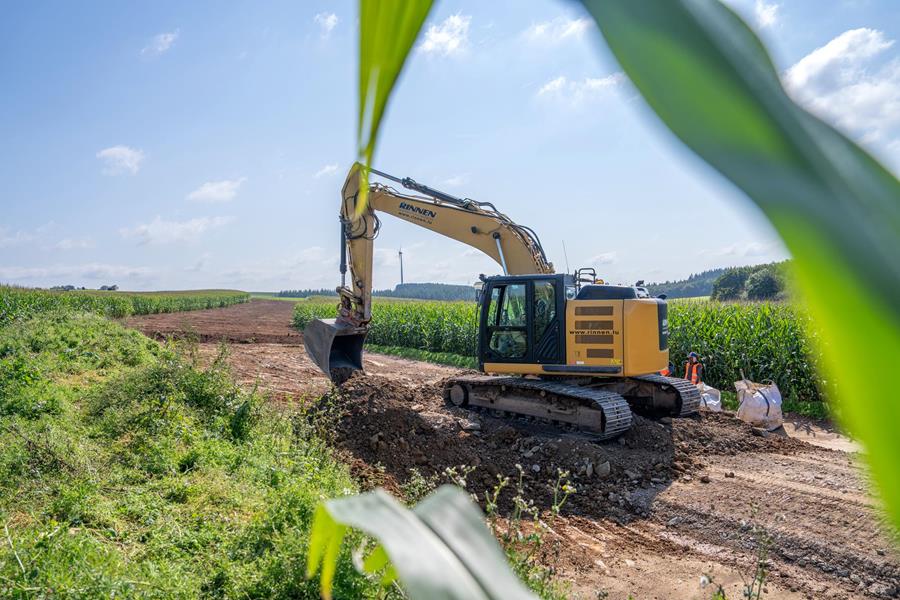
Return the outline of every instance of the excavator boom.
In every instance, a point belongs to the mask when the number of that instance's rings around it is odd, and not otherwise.
[[[419,183],[409,178],[398,178],[356,163],[351,168],[343,185],[340,217],[342,282],[339,288],[340,306],[336,319],[310,321],[304,332],[304,345],[315,364],[337,384],[342,383],[353,371],[362,369],[362,349],[371,316],[372,275],[374,258],[374,240],[379,233],[380,221],[377,213],[386,213],[466,244],[483,252],[499,264],[505,275],[534,274],[553,274],[553,266],[547,259],[538,237],[530,228],[515,223],[491,204],[453,196]],[[400,185],[414,193],[403,193],[383,183],[368,183],[368,175],[375,175]]]

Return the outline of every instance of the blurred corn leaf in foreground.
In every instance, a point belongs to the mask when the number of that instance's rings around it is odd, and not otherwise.
[[[398,1],[360,0],[359,77],[359,98],[357,132],[357,160],[363,160],[367,167],[371,166],[379,128],[392,90],[422,26],[433,4],[432,0],[408,0]],[[361,212],[365,207],[368,188],[368,171],[364,170],[360,192],[362,196],[357,204],[357,211]]]
[[[517,579],[508,566],[503,551],[484,523],[482,513],[459,488],[447,485],[440,488],[410,510],[382,490],[329,501],[319,507],[314,519],[307,562],[307,577],[313,577],[321,569],[321,585],[323,596],[330,599],[331,583],[339,549],[348,527],[354,527],[376,538],[380,544],[363,560],[363,570],[372,574],[382,573],[382,582],[390,585],[398,575],[409,598],[425,600],[439,598],[467,600],[520,599],[531,600],[535,598]]]
[[[791,252],[802,297],[822,335],[826,379],[836,382],[838,400],[847,425],[866,447],[868,460],[895,527],[900,528],[900,471],[895,466],[900,453],[900,408],[891,379],[900,355],[900,182],[854,143],[795,104],[784,92],[777,73],[759,38],[730,10],[716,0],[583,0],[623,69],[661,120],[689,147],[738,186],[765,212]]]

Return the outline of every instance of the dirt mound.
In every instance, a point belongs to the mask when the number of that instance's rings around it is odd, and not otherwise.
[[[619,439],[600,444],[544,426],[519,420],[500,419],[444,405],[439,383],[410,387],[381,376],[352,377],[342,388],[338,402],[343,415],[337,427],[337,444],[351,454],[355,471],[365,482],[399,492],[414,468],[424,476],[442,476],[447,468],[466,466],[473,468],[467,479],[468,489],[482,497],[493,489],[500,476],[518,479],[521,465],[525,492],[539,507],[547,508],[552,504],[554,487],[560,470],[568,471],[578,493],[570,499],[565,511],[570,514],[610,517],[620,521],[648,514],[651,501],[676,478],[701,478],[705,465],[701,456],[732,455],[742,452],[790,452],[806,444],[776,435],[757,437],[748,425],[723,415],[656,421],[636,415],[631,429]],[[513,492],[505,493],[509,502]]]

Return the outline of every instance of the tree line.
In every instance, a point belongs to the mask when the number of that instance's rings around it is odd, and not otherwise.
[[[407,283],[399,284],[392,289],[374,290],[372,296],[415,299],[452,301],[463,300],[475,300],[475,295],[473,286],[451,284],[433,283]],[[337,296],[336,289],[316,289],[282,290],[274,295],[278,297],[299,298],[306,298],[314,296]]]

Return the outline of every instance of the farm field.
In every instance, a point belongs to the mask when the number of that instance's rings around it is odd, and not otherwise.
[[[82,290],[58,291],[13,287],[0,285],[0,325],[35,314],[55,309],[86,311],[110,317],[124,317],[134,314],[164,313],[223,307],[248,301],[251,296],[244,292],[232,290],[201,290],[138,292]]]
[[[472,415],[443,405],[439,382],[460,369],[371,353],[365,359],[366,377],[352,379],[338,403],[342,413],[328,437],[360,488],[382,486],[402,496],[422,482],[411,469],[425,478],[440,478],[445,469],[467,464],[475,467],[467,478],[469,491],[483,493],[499,475],[515,475],[515,464],[526,466],[525,489],[538,506],[547,509],[552,493],[551,481],[558,467],[572,470],[577,491],[551,526],[540,559],[565,581],[574,581],[571,597],[595,598],[602,589],[612,598],[700,597],[699,576],[710,575],[733,597],[740,597],[741,574],[748,575],[754,566],[761,534],[770,537],[768,596],[775,598],[892,598],[900,578],[900,561],[886,537],[854,444],[822,422],[798,418],[787,423],[785,436],[756,437],[742,424],[724,415],[675,420],[668,426],[639,418],[622,443],[590,444],[527,424]],[[291,326],[295,306],[286,302],[256,300],[235,307],[178,314],[131,317],[126,324],[155,337],[189,337],[200,341],[196,350],[202,362],[212,363],[220,353],[219,339],[231,340],[225,360],[242,387],[270,395],[268,404],[286,410],[304,399],[319,399],[331,386],[304,354],[301,335]],[[610,462],[610,476],[601,479],[578,470],[586,463]]]

